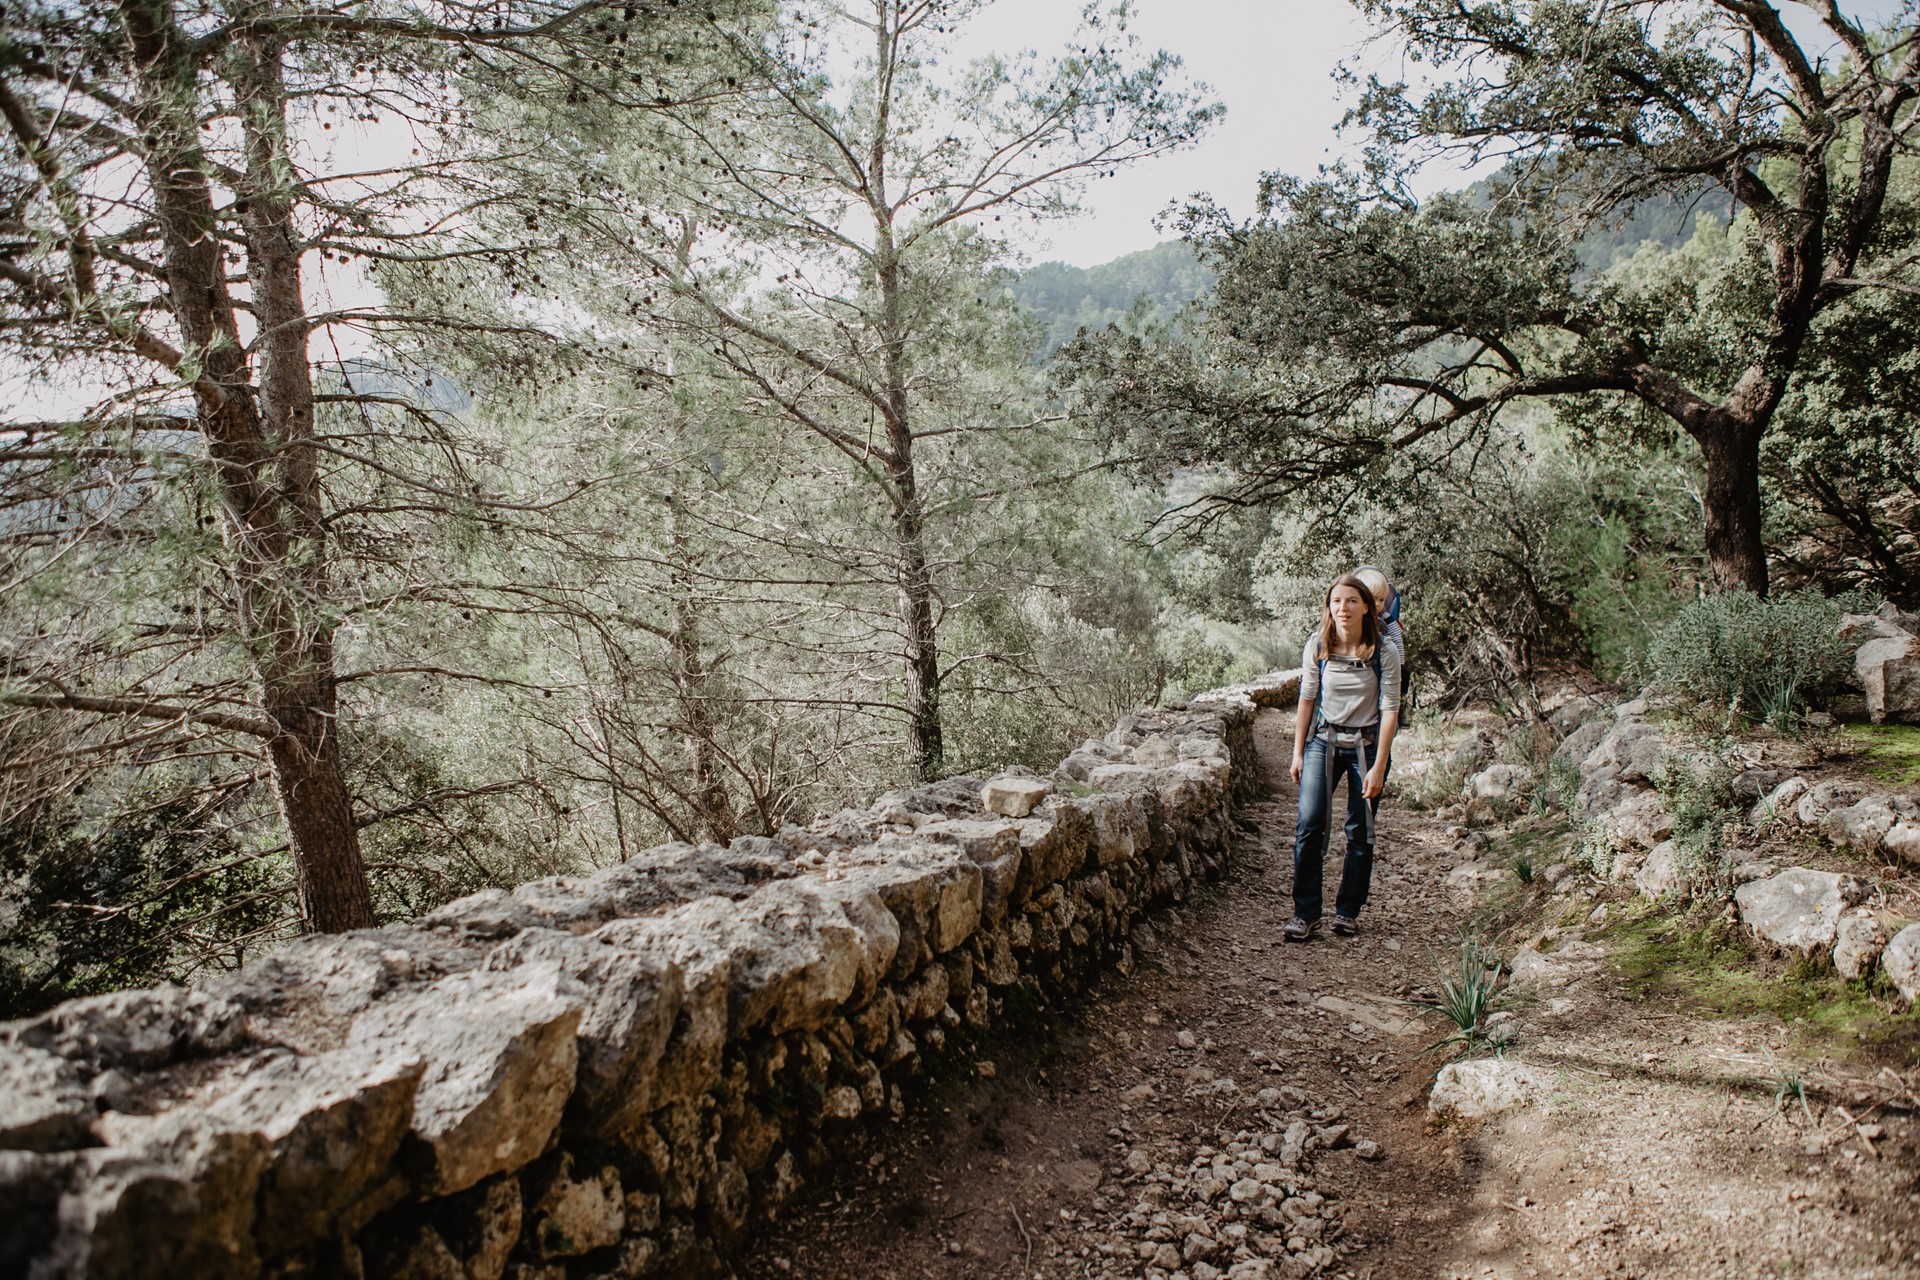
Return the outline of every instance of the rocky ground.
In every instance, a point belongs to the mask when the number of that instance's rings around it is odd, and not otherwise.
[[[1478,858],[1457,828],[1403,806],[1384,809],[1374,893],[1361,938],[1283,945],[1294,804],[1284,777],[1269,777],[1270,797],[1242,812],[1249,825],[1228,879],[1159,927],[1159,943],[1129,976],[1113,975],[1073,1009],[1034,1011],[1026,1033],[989,1041],[974,1077],[934,1083],[920,1110],[754,1248],[740,1268],[747,1280],[798,1277],[1132,1277],[1252,1280],[1257,1277],[1791,1276],[1864,1278],[1920,1276],[1920,1145],[1913,1051],[1920,1025],[1899,1018],[1868,1048],[1839,1055],[1779,1015],[1710,1018],[1667,993],[1619,953],[1646,940],[1590,920],[1630,909],[1620,887],[1564,881],[1557,896],[1450,873]],[[1426,1104],[1446,1052],[1423,1052],[1450,1028],[1404,1004],[1455,965],[1463,937],[1540,928],[1554,963],[1505,996],[1502,1021],[1514,1042],[1492,1072],[1517,1080],[1524,1104],[1488,1119],[1436,1118]],[[1291,716],[1265,712],[1258,732],[1265,761],[1285,763]]]

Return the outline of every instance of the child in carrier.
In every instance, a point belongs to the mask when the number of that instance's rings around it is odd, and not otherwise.
[[[1404,675],[1405,641],[1400,619],[1400,598],[1383,571],[1375,566],[1363,565],[1353,571],[1353,575],[1365,584],[1375,603],[1376,620],[1385,641],[1401,651]]]
[[[1377,621],[1384,641],[1398,649],[1401,660],[1401,687],[1403,712],[1414,706],[1414,695],[1408,662],[1404,631],[1400,620],[1401,610],[1401,594],[1392,586],[1384,572],[1375,566],[1363,565],[1353,571],[1353,575],[1365,583],[1375,602]]]
[[[1344,575],[1329,586],[1320,628],[1307,640],[1302,653],[1302,677],[1291,775],[1300,788],[1294,853],[1293,916],[1281,930],[1286,941],[1305,941],[1317,932],[1323,910],[1323,864],[1329,836],[1332,795],[1338,778],[1347,781],[1346,851],[1332,928],[1337,935],[1357,935],[1357,917],[1368,897],[1374,847],[1374,822],[1389,766],[1391,746],[1398,724],[1401,695],[1401,650],[1383,637],[1373,594],[1358,575]]]

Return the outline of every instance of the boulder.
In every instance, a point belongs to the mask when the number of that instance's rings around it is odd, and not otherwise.
[[[1899,824],[1920,822],[1920,806],[1902,795],[1868,795],[1848,807],[1830,809],[1821,820],[1821,829],[1835,845],[1869,856],[1879,853],[1886,836]]]
[[[1867,882],[1851,875],[1794,867],[1768,878],[1739,886],[1734,895],[1740,916],[1758,936],[1779,946],[1811,955],[1835,946],[1838,922],[1846,911],[1862,902],[1870,892]]]
[[[349,1044],[427,1063],[414,1103],[411,1132],[424,1154],[422,1189],[442,1196],[465,1189],[494,1173],[519,1168],[541,1152],[557,1125],[575,1081],[578,1031],[585,1005],[577,988],[552,965],[543,965],[502,973],[463,973],[373,1007],[353,1021]]]
[[[1920,924],[1911,924],[1898,931],[1886,945],[1880,956],[1881,967],[1904,998],[1910,1002],[1920,1001]]]
[[[520,965],[551,965],[575,981],[584,1007],[579,1029],[576,1089],[572,1105],[583,1129],[613,1138],[654,1108],[657,1072],[682,1005],[686,979],[679,965],[661,957],[619,947],[602,935],[584,937],[545,928],[527,930],[489,955],[487,968],[508,973]]]
[[[1869,788],[1861,784],[1842,781],[1827,781],[1810,786],[1796,801],[1794,812],[1800,823],[1807,826],[1819,827],[1828,813],[1837,808],[1843,808],[1853,805],[1868,794]]]
[[[270,1059],[244,1075],[206,1111],[211,1125],[257,1135],[268,1151],[260,1183],[255,1234],[269,1257],[356,1228],[381,1207],[393,1160],[409,1128],[424,1062],[361,1046],[313,1056],[282,1055]]]
[[[1472,773],[1491,760],[1496,746],[1489,737],[1483,735],[1485,731],[1478,731],[1463,738],[1447,755],[1447,765],[1464,773]]]
[[[1091,819],[1090,859],[1103,869],[1147,855],[1153,847],[1152,828],[1148,806],[1150,802],[1144,795],[1092,795],[1079,803]]]
[[[1448,1064],[1438,1073],[1428,1101],[1429,1111],[1435,1115],[1467,1119],[1485,1118],[1528,1105],[1546,1096],[1552,1088],[1552,1078],[1537,1069],[1517,1061],[1501,1059],[1481,1059]]]
[[[531,1244],[536,1255],[543,1258],[570,1257],[618,1243],[626,1224],[622,1184],[618,1170],[609,1164],[591,1176],[577,1176],[571,1155],[564,1155],[559,1168],[531,1210],[532,1225]]]
[[[202,1115],[176,1114],[163,1117],[132,1117],[110,1136],[110,1146],[81,1152],[71,1191],[59,1203],[57,1236],[30,1275],[194,1277],[198,1280],[239,1280],[259,1275],[262,1263],[254,1233],[261,1174],[268,1161],[268,1143],[260,1134],[209,1123]]]
[[[1670,751],[1671,745],[1667,739],[1656,731],[1636,738],[1623,749],[1619,767],[1619,775],[1624,782],[1648,782],[1656,779],[1663,759]]]
[[[1618,776],[1633,780],[1629,775],[1637,755],[1650,765],[1657,760],[1659,751],[1666,741],[1660,730],[1640,719],[1630,716],[1618,720],[1582,762],[1582,772],[1586,773],[1601,769],[1611,770]],[[1643,771],[1634,776],[1645,776]]]
[[[907,976],[938,951],[950,950],[956,936],[964,938],[980,923],[986,881],[981,868],[953,845],[909,838],[887,837],[876,845],[849,852],[835,872],[859,883],[861,893],[872,893],[894,919],[899,933],[893,956],[885,975],[897,980]]]
[[[1753,805],[1771,793],[1782,781],[1781,770],[1753,767],[1742,769],[1734,778],[1732,788],[1734,794]]]
[[[1603,819],[1604,824],[1618,839],[1631,842],[1649,850],[1671,835],[1675,821],[1657,792],[1642,789],[1632,792],[1609,809]]]
[[[1835,968],[1843,978],[1854,979],[1869,971],[1878,959],[1886,943],[1885,931],[1876,918],[1853,915],[1841,918],[1836,928],[1836,941],[1833,953]]]
[[[1569,760],[1577,766],[1581,765],[1600,743],[1606,738],[1612,727],[1611,722],[1604,719],[1591,719],[1579,725],[1555,748],[1553,755],[1554,759]]]
[[[1569,965],[1554,959],[1531,947],[1525,947],[1516,952],[1511,961],[1509,971],[1509,982],[1516,987],[1566,986],[1575,976]]]
[[[678,927],[679,916],[686,911],[724,911],[728,904],[721,900],[711,899],[659,916],[611,922],[591,936],[614,947],[639,953],[680,969],[682,985],[680,1007],[653,1077],[651,1105],[656,1108],[693,1101],[718,1081],[721,1057],[727,1037],[732,957],[724,943],[703,932]]]
[[[1633,789],[1620,780],[1615,770],[1611,766],[1584,773],[1576,794],[1574,810],[1582,816],[1592,818],[1604,814],[1634,793]]]
[[[1863,640],[1855,651],[1854,672],[1865,694],[1869,715],[1873,722],[1920,723],[1920,634],[1915,634],[1920,625],[1894,610],[1892,616],[1848,615],[1842,619],[1839,633],[1850,640]]]
[[[1688,899],[1691,889],[1691,870],[1690,861],[1670,838],[1654,846],[1633,878],[1637,890],[1646,897]]]
[[[1882,839],[1881,850],[1885,854],[1902,859],[1911,864],[1920,865],[1920,822],[1902,822],[1890,829]]]
[[[748,899],[722,907],[712,898],[676,911],[678,927],[704,936],[730,952],[728,1020],[732,1036],[763,1027],[775,1035],[815,1022],[854,993],[868,959],[870,943],[863,930],[804,881],[788,881],[766,886]],[[977,921],[980,877],[974,869],[974,917]]]
[[[917,839],[958,846],[980,870],[982,877],[980,918],[991,924],[1000,921],[1018,890],[1023,860],[1021,823],[1003,818],[988,819],[950,819],[925,824],[916,833]]]
[[[1021,877],[1014,896],[1023,901],[1053,883],[1065,879],[1087,862],[1090,848],[1095,838],[1092,811],[1086,803],[1055,798],[1034,815],[1018,822],[1019,840],[1023,857]]]
[[[169,986],[151,989],[127,990],[67,1002],[8,1028],[7,1040],[41,1049],[85,1067],[89,1073],[111,1070],[146,1071],[161,1068],[187,1057],[228,1051],[244,1043],[248,1035],[246,1012],[240,1005],[221,996]]]
[[[1523,766],[1511,764],[1494,764],[1471,776],[1464,791],[1467,796],[1509,802],[1519,798],[1532,790],[1536,780],[1533,771]]]

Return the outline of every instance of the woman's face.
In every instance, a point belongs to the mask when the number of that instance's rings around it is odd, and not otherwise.
[[[1359,591],[1350,585],[1336,585],[1330,592],[1327,606],[1329,614],[1340,634],[1350,636],[1358,634],[1367,607]]]

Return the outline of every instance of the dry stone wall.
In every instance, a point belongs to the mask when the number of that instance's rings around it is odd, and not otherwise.
[[[871,807],[723,847],[668,844],[598,873],[476,894],[408,924],[302,940],[245,970],[193,989],[136,990],[66,1004],[0,1031],[0,1276],[46,1277],[365,1276],[412,1280],[713,1275],[761,1222],[912,1104],[916,1079],[954,1059],[1010,1008],[1068,991],[1105,966],[1128,971],[1142,917],[1220,873],[1230,853],[1231,804],[1254,788],[1253,708],[1292,700],[1297,676],[1207,694],[1185,707],[1132,717],[1070,755],[1053,777],[960,778],[884,796]]]

